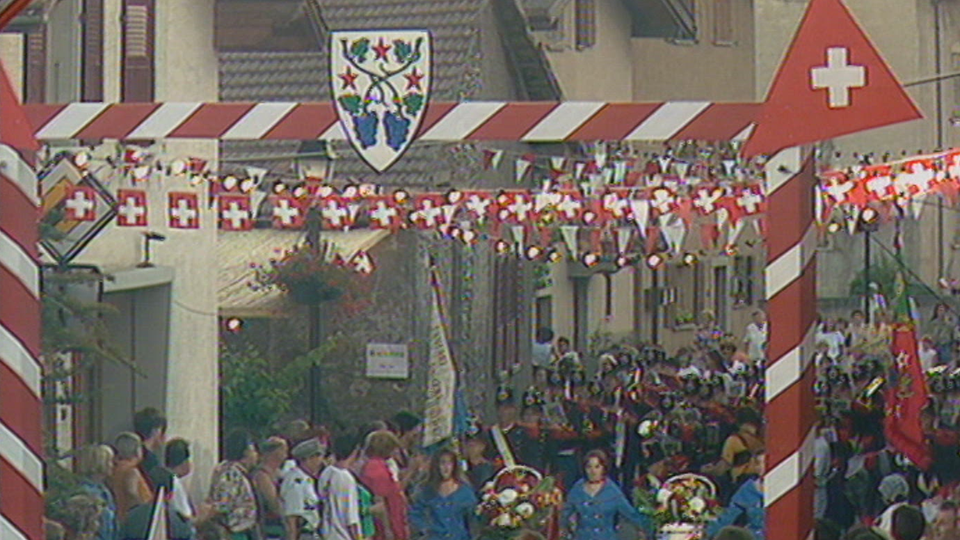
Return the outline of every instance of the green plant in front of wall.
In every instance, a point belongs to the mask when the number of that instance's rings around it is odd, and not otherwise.
[[[869,271],[865,268],[861,268],[850,284],[850,296],[862,297],[868,294],[880,294],[890,301],[896,296],[896,285],[898,273],[903,272],[902,266],[894,258],[884,257],[870,265]],[[908,297],[916,297],[925,294],[926,290],[906,274],[907,284],[906,293]],[[867,280],[869,274],[869,289]]]
[[[537,261],[533,263],[533,271],[535,287],[535,290],[540,290],[548,288],[553,285],[551,268],[553,268],[551,264],[545,261]]]
[[[277,365],[260,352],[256,346],[248,344],[237,347],[221,347],[220,358],[221,417],[226,431],[236,428],[246,429],[259,436],[268,436],[283,420],[301,413],[309,392],[310,370],[314,364],[322,364],[324,359],[334,350],[339,342],[339,336],[331,336],[319,348],[308,352],[281,366]]]

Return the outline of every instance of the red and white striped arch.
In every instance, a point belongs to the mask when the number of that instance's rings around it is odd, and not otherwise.
[[[816,316],[816,232],[814,226],[814,200],[817,181],[813,154],[810,149],[790,148],[775,154],[766,165],[767,217],[769,224],[766,240],[767,252],[765,283],[770,332],[766,373],[766,472],[764,480],[767,532],[769,538],[797,540],[807,540],[813,529],[813,448],[816,420],[813,386],[815,377],[811,344]]]
[[[23,160],[18,152],[6,144],[0,144],[0,538],[13,540],[40,539],[41,533],[43,464],[40,457],[42,445],[41,416],[42,412],[40,392],[42,370],[39,362],[40,332],[39,271],[37,266],[38,218],[39,213],[37,183],[32,167]]]
[[[766,400],[768,470],[765,480],[768,529],[777,540],[806,540],[812,530],[812,448],[814,419],[812,353],[806,347],[815,316],[815,248],[813,209],[815,178],[811,153],[792,147],[773,156],[766,169],[769,212],[768,259],[766,282],[771,332]],[[612,140],[641,141],[696,140],[746,140],[753,130],[760,105],[677,102],[639,104],[466,102],[432,104],[417,138],[427,141],[497,140],[539,142]],[[97,139],[145,140],[171,138],[214,138],[223,140],[344,139],[331,103],[204,103],[124,104],[79,103],[64,105],[30,105],[25,108],[40,140]]]
[[[544,142],[614,140],[637,141],[691,140],[747,140],[752,130],[760,105],[699,102],[626,103],[585,102],[437,102],[430,104],[417,138],[423,141],[471,141],[490,140]],[[25,110],[39,140],[97,139],[143,140],[178,138],[203,138],[227,140],[345,140],[332,103],[73,103],[62,105],[26,105]]]

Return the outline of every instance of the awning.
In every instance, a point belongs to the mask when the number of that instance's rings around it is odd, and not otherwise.
[[[224,233],[219,235],[217,244],[218,276],[218,303],[220,315],[231,317],[271,317],[282,316],[290,307],[282,293],[276,290],[253,290],[250,286],[255,275],[251,265],[267,265],[271,259],[276,259],[286,250],[292,249],[304,240],[303,231],[292,231],[269,229],[256,229],[251,231]],[[322,232],[322,240],[330,244],[332,250],[348,261],[360,251],[368,251],[391,233],[380,230],[355,230],[344,232]]]

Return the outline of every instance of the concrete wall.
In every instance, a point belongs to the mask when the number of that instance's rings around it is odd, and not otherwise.
[[[218,454],[218,395],[216,291],[216,217],[204,201],[201,208],[202,229],[193,231],[167,229],[165,215],[166,196],[169,191],[196,189],[184,178],[162,176],[139,186],[148,192],[150,230],[167,236],[166,242],[154,243],[153,261],[158,265],[173,268],[174,274],[166,307],[169,331],[165,394],[157,405],[164,407],[170,421],[169,436],[188,439],[193,446],[195,472],[187,483],[195,496],[200,497]],[[167,0],[157,3],[157,101],[215,101],[217,97],[217,61],[213,46],[213,0]],[[130,269],[141,261],[143,229],[110,226],[95,240],[76,262],[97,265],[109,272]],[[105,99],[116,102],[120,95],[121,0],[107,0],[105,4]],[[189,156],[215,160],[217,145],[211,141],[177,141],[159,144],[151,149],[162,162]],[[129,180],[101,172],[101,179],[111,189],[130,187]]]
[[[671,42],[663,39],[649,38],[637,38],[632,41],[633,85],[633,98],[639,101],[694,100],[727,101],[754,101],[753,19],[750,0],[732,0],[733,42],[716,42],[714,34],[714,5],[712,0],[697,0],[698,39],[694,41]]]
[[[631,29],[631,16],[621,1],[597,1],[597,21],[596,44],[592,47],[581,50],[574,49],[574,7],[572,1],[564,13],[560,22],[562,38],[553,43],[545,42],[548,58],[558,80],[565,99],[573,101],[582,100],[630,101],[633,97],[633,67],[635,62],[629,41]]]

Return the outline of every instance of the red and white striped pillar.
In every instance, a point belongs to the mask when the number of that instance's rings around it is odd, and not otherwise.
[[[42,370],[39,362],[40,334],[39,270],[37,264],[38,218],[39,212],[37,180],[32,168],[15,150],[5,144],[0,144],[0,538],[14,540],[39,540],[42,536],[42,517],[43,511],[42,488],[43,466],[40,458],[42,445],[41,417],[42,411],[40,391]]]
[[[764,479],[767,537],[779,540],[808,540],[813,531],[813,443],[815,435],[814,370],[810,345],[816,314],[816,240],[814,222],[815,169],[812,150],[805,148],[789,148],[774,155],[766,165],[766,183],[768,206],[766,289],[770,334],[766,372],[766,471]]]

